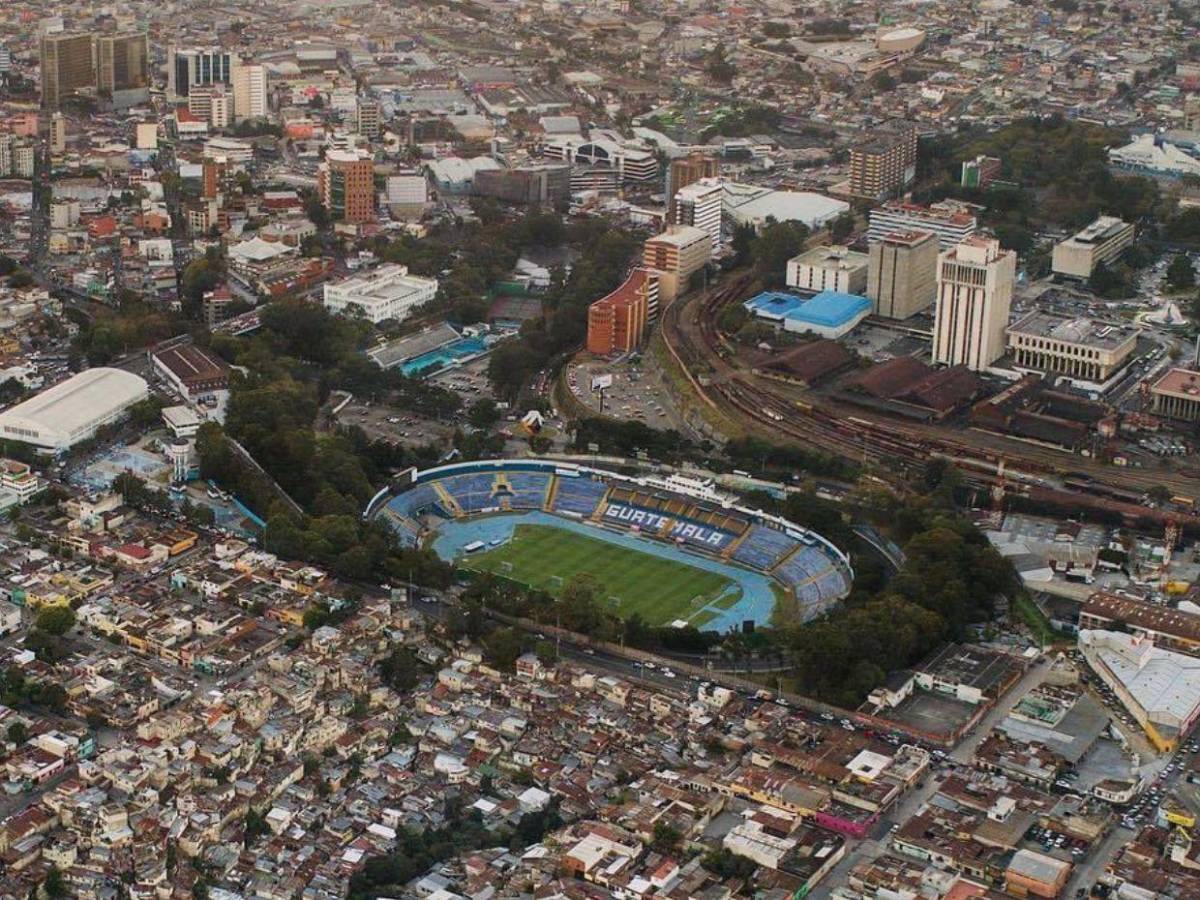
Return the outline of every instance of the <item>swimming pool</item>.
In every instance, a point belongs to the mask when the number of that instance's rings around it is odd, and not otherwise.
[[[425,370],[439,371],[456,362],[479,355],[487,350],[488,346],[483,339],[475,337],[465,337],[411,359],[402,364],[402,371],[405,376],[413,376]]]

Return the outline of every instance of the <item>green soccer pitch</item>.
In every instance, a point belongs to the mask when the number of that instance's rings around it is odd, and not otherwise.
[[[601,587],[601,602],[618,597],[617,612],[622,618],[637,613],[649,624],[660,625],[693,618],[707,605],[727,592],[734,584],[733,580],[716,573],[656,556],[649,550],[642,552],[566,530],[542,525],[518,525],[507,543],[492,550],[460,558],[457,563],[461,568],[493,572],[555,595],[576,575],[583,573],[593,576]]]

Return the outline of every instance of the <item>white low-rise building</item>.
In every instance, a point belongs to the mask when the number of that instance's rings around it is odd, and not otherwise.
[[[849,250],[846,246],[818,246],[788,260],[786,271],[786,283],[789,288],[817,292],[829,290],[849,294],[866,294],[869,255]]]
[[[28,443],[46,452],[60,452],[94,436],[98,429],[121,419],[130,407],[149,396],[148,382],[134,374],[120,369],[97,367],[77,374],[47,389],[0,414],[0,438]]]
[[[336,284],[327,284],[324,288],[324,304],[331,312],[365,319],[375,324],[388,319],[402,321],[416,308],[433,300],[438,290],[438,280],[410,275],[406,266],[393,264],[382,266]]]
[[[46,484],[28,464],[20,461],[8,459],[0,459],[0,491],[7,492],[15,496],[20,504],[25,504],[45,488]]]
[[[0,636],[5,636],[15,633],[21,628],[22,622],[21,608],[15,604],[7,601],[0,601]]]
[[[1102,216],[1071,237],[1055,245],[1052,256],[1052,271],[1058,275],[1082,281],[1089,279],[1099,264],[1112,264],[1134,242],[1136,235],[1136,226],[1111,216]]]
[[[1150,638],[1123,632],[1084,629],[1079,632],[1079,645],[1088,664],[1116,695],[1160,751],[1172,750],[1195,723],[1200,713],[1200,659],[1157,647]]]

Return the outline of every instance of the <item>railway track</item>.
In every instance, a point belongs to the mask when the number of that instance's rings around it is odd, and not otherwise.
[[[773,437],[783,435],[842,457],[906,473],[914,462],[923,462],[927,455],[920,443],[909,439],[898,430],[881,430],[864,421],[837,415],[809,404],[791,400],[764,386],[728,362],[737,350],[717,331],[715,322],[721,310],[744,295],[751,281],[750,276],[743,276],[704,297],[688,321],[684,320],[679,303],[672,307],[664,331],[668,348],[682,366],[702,371],[711,370],[704,385],[692,380],[706,400],[718,408],[735,409],[743,421],[748,421]],[[698,341],[692,340],[691,329],[697,331]]]
[[[1087,496],[1131,508],[1143,506],[1139,496],[1156,484],[1164,484],[1179,496],[1195,495],[1195,475],[1134,469],[1117,470],[1088,458],[987,433],[973,431],[961,437],[950,436],[939,425],[905,424],[890,419],[872,420],[869,413],[823,400],[820,404],[786,396],[730,362],[738,351],[715,327],[722,308],[743,298],[752,284],[751,276],[741,276],[689,304],[673,304],[664,320],[663,334],[668,350],[687,374],[702,401],[766,437],[787,438],[871,467],[880,473],[908,477],[935,456],[959,460],[968,479],[984,489],[1004,479],[1003,471],[1013,476],[1009,484],[1031,490],[1051,479],[1074,475],[1073,496]]]

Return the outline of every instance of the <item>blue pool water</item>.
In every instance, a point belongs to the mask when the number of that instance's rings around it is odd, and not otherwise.
[[[426,369],[440,370],[459,360],[478,355],[488,349],[485,340],[474,337],[466,337],[452,342],[444,346],[416,357],[402,364],[402,371],[405,376],[412,376]]]

